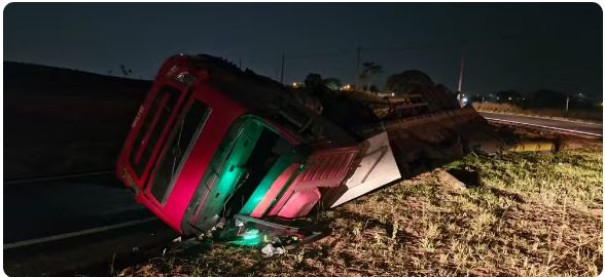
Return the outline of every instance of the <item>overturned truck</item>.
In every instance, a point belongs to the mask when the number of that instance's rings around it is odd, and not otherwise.
[[[323,87],[291,88],[247,70],[243,71],[222,59],[206,55],[176,55],[164,62],[146,99],[139,109],[117,163],[117,175],[134,193],[136,200],[175,230],[183,235],[254,246],[277,242],[295,245],[319,237],[321,232],[300,226],[298,219],[319,211],[337,206],[404,178],[408,178],[459,158],[472,151],[492,152],[498,149],[498,143],[486,121],[471,108],[460,108],[453,94],[439,86],[421,87],[413,93],[392,98],[382,98],[362,92],[334,92]]]

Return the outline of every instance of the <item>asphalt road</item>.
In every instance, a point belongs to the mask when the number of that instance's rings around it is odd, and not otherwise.
[[[557,119],[542,118],[519,115],[513,115],[494,113],[480,112],[481,115],[489,121],[510,125],[516,125],[548,130],[559,133],[595,137],[603,137],[603,128],[602,124],[586,122]]]
[[[141,206],[136,203],[131,192],[118,182],[114,174],[102,175],[61,180],[26,182],[4,186],[4,272],[12,276],[22,276],[92,274],[107,275],[110,263],[114,265],[127,264],[134,259],[143,259],[152,252],[142,250],[161,247],[170,243],[178,235]]]
[[[91,228],[153,217],[143,206],[137,204],[128,189],[118,183],[114,174],[103,174],[105,175],[43,182],[23,183],[4,186],[4,244],[65,233],[78,231]]]

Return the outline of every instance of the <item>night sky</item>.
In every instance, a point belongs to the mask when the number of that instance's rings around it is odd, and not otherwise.
[[[312,3],[290,4],[207,4],[203,3],[177,4],[20,4],[9,4],[4,11],[4,60],[48,65],[106,74],[111,70],[113,75],[118,75],[121,63],[132,69],[135,78],[152,79],[164,59],[176,53],[205,53],[222,56],[271,78],[278,79],[282,51],[286,56],[285,82],[301,81],[311,72],[353,83],[356,60],[356,47],[361,47],[362,61],[371,61],[382,65],[385,72],[376,80],[380,88],[389,75],[409,69],[418,69],[429,74],[435,81],[455,90],[461,57],[465,58],[465,81],[463,90],[468,93],[484,93],[513,88],[525,93],[544,88],[568,92],[581,92],[602,100],[602,10],[597,4],[421,4],[403,3],[381,4],[332,4]]]

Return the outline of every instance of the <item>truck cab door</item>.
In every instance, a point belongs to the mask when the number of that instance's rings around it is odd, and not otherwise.
[[[318,150],[309,157],[302,172],[298,175],[269,212],[267,216],[276,216],[280,218],[290,219],[307,215],[315,205],[323,198],[319,188],[334,188],[340,186],[345,179],[349,174],[359,152],[359,147],[355,146],[353,147],[346,147]]]

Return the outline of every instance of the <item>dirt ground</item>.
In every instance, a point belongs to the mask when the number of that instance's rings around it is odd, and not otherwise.
[[[603,120],[603,111],[596,108],[589,110],[571,110],[566,112],[562,109],[528,108],[526,109],[512,104],[504,103],[483,102],[485,103],[476,102],[471,105],[478,111],[483,112],[490,112],[510,114],[521,115],[559,119],[593,122],[602,124]]]
[[[602,145],[593,143],[580,149],[564,150],[558,153],[507,153],[495,159],[473,155],[448,165],[443,168],[394,185],[321,214],[320,220],[332,229],[332,234],[314,243],[308,244],[277,257],[264,258],[259,250],[220,245],[186,254],[168,254],[122,270],[117,274],[121,276],[555,276],[597,276],[602,270]],[[443,185],[439,171],[455,172],[473,167],[481,176],[480,182],[467,182],[465,190]]]

